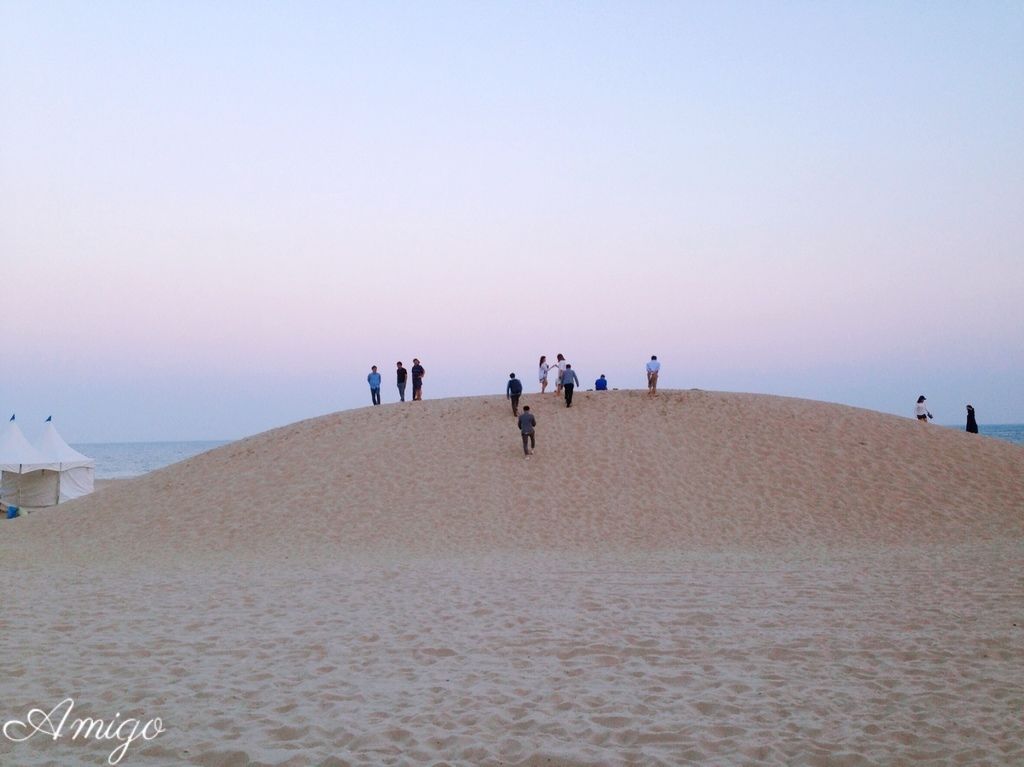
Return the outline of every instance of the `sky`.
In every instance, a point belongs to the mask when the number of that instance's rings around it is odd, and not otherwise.
[[[395,402],[394,362],[424,361],[426,398],[498,393],[514,371],[535,391],[538,356],[565,353],[587,387],[603,372],[615,388],[644,388],[644,362],[655,353],[663,363],[660,387],[759,392],[829,401],[907,416],[922,393],[940,423],[959,423],[970,401],[982,423],[1024,422],[1024,11],[1022,3],[619,2],[64,2],[0,0],[0,331],[0,413],[14,412],[28,435],[51,413],[69,442],[232,439],[305,418],[370,404],[366,376],[373,363],[384,372],[383,402]]]

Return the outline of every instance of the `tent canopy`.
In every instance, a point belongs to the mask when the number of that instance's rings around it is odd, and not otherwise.
[[[48,462],[59,464],[59,469],[64,470],[81,467],[95,467],[95,460],[87,457],[68,445],[57,431],[52,421],[48,420],[40,437],[35,441],[34,445]]]

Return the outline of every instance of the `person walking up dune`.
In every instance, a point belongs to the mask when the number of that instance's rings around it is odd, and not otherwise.
[[[524,455],[527,459],[531,455],[535,447],[535,434],[536,420],[528,405],[523,406],[523,413],[519,415],[517,423],[521,433]]]
[[[570,364],[566,364],[565,370],[561,377],[562,387],[565,396],[566,408],[571,407],[572,403],[574,387],[579,385],[579,380],[575,372]]]
[[[556,397],[562,394],[562,385],[563,387],[562,379],[568,364],[563,356],[560,352],[556,357],[556,366],[558,370],[556,378],[556,389],[555,393]]]
[[[522,384],[513,371],[510,375],[510,380],[508,381],[506,390],[507,398],[511,400],[514,417],[519,415],[518,409],[520,397],[522,393]]]
[[[539,362],[539,381],[542,395],[544,393],[548,384],[548,377],[550,366],[546,362],[546,356],[542,355],[541,354]]]

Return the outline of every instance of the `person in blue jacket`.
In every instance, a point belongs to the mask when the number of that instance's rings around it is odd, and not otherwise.
[[[506,390],[507,398],[511,400],[514,417],[518,417],[520,411],[518,410],[520,397],[522,393],[522,382],[517,378],[514,372],[510,374],[510,380],[508,381]]]
[[[370,374],[368,374],[367,379],[370,388],[372,403],[375,407],[376,406],[381,404],[380,397],[381,375],[378,372],[377,366],[373,365]]]
[[[607,391],[607,381],[605,375],[601,374],[599,379],[595,380],[595,391]]]

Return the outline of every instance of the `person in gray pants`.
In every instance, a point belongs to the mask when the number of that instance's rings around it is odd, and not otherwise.
[[[518,416],[518,424],[522,437],[524,455],[528,458],[535,447],[535,432],[536,420],[528,405],[524,405],[522,414]]]

